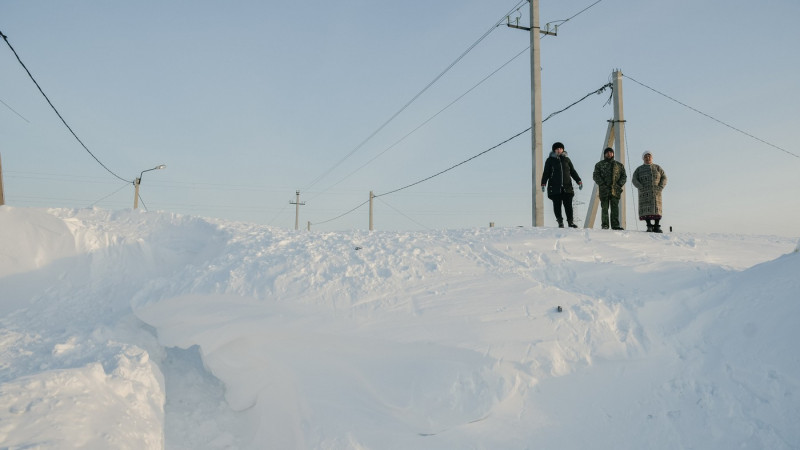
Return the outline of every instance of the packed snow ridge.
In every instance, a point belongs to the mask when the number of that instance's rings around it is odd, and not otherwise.
[[[800,449],[800,330],[800,244],[795,237],[532,228],[495,228],[414,232],[304,232],[157,212],[15,208],[3,206],[0,215],[0,448],[191,449]]]

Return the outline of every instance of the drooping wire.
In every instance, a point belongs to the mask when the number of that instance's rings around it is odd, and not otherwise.
[[[423,228],[428,230],[432,230],[431,228],[415,220],[402,212],[387,202],[383,199],[380,199],[381,202],[400,215],[404,217],[410,221]]]
[[[562,25],[567,22],[578,16],[586,11],[599,3],[604,0],[598,0],[593,3],[577,13],[570,17],[564,20],[558,20],[550,22],[547,24],[558,22]]]
[[[323,221],[314,223],[315,225],[324,224],[335,220],[345,216],[353,212],[369,202],[369,200],[367,200],[348,211],[330,219]]]
[[[127,182],[113,192],[95,201],[88,206],[92,207],[98,203],[112,196],[117,193],[121,190],[129,186],[128,182],[126,181]]]
[[[800,158],[800,155],[791,152],[778,146],[757,137],[718,119],[693,107],[686,104],[668,95],[638,81],[627,75],[623,74],[623,76],[640,85],[670,100],[696,112],[706,117],[723,125],[749,137],[797,158]]]
[[[413,129],[405,135],[378,154],[326,189],[327,190],[339,184],[373,162],[378,158],[405,140],[418,130],[426,125],[439,115],[459,101],[479,86],[516,59],[527,51],[530,47],[528,46],[505,63],[489,74],[468,90]]]
[[[140,194],[138,196],[139,201],[142,205],[145,210],[145,211],[149,211],[147,207]]]
[[[307,190],[313,186],[329,174],[346,160],[354,154],[391,122],[404,111],[460,61],[502,23],[502,20],[527,0],[521,0],[507,13],[491,27],[440,73],[410,100],[366,138],[336,163],[312,181],[304,190]]]
[[[392,194],[401,191],[419,184],[439,176],[456,168],[489,152],[507,143],[525,133],[529,131],[531,127],[528,128],[501,142],[469,158],[454,165],[435,174],[405,186],[390,191],[382,194],[377,195],[374,197],[379,197]]]
[[[631,175],[629,178],[629,182],[632,187],[633,185],[633,168],[630,161],[630,145],[627,134],[627,122],[624,127],[624,137],[626,148],[626,154],[628,169],[629,167]],[[633,189],[630,189],[631,195],[630,196],[634,211],[636,226],[636,230],[639,231],[639,224],[637,208],[637,202],[633,195]]]
[[[0,103],[1,103],[7,108],[11,111],[13,112],[22,119],[28,123],[30,123],[31,122],[15,110],[5,102],[1,99],[0,98]]]
[[[415,182],[399,188],[380,194],[373,196],[376,198],[392,194],[409,188],[439,176],[481,156],[493,150],[498,148],[532,129],[529,127],[524,130],[497,144],[467,159],[437,173]],[[591,92],[580,99],[559,111],[550,114],[541,122],[544,122],[556,115],[563,112],[579,103],[592,95],[596,95],[601,93],[608,89],[612,89],[612,84],[608,83],[600,88]],[[324,224],[340,218],[353,212],[365,204],[369,202],[369,199],[348,211],[333,218],[320,222],[316,224]]]
[[[47,102],[65,126],[80,144],[93,159],[109,173],[122,181],[133,182],[133,180],[128,180],[121,177],[112,171],[96,157],[76,134],[50,100],[36,80],[23,62],[18,54],[9,41],[6,35],[0,31],[0,35],[14,54],[16,58]]]

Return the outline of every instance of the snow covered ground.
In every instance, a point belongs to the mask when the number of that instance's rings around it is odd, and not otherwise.
[[[0,207],[0,448],[197,449],[800,449],[800,303],[800,254],[796,237],[528,228],[450,230],[423,232],[301,232],[163,213]]]

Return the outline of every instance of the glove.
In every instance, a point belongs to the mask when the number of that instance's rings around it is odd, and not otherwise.
[[[546,188],[546,185],[542,185],[541,188],[542,192],[545,192]]]
[[[582,182],[580,182],[578,183],[579,189],[580,190],[582,190],[583,186]]]

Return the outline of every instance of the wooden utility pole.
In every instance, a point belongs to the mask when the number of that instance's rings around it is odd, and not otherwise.
[[[2,162],[0,157],[0,206],[1,206],[5,204],[4,199],[4,190],[3,186],[2,169]]]
[[[296,205],[296,215],[294,228],[295,230],[299,230],[299,206],[304,205],[306,204],[304,202],[300,203],[300,192],[298,189],[296,192],[296,200],[295,202],[291,202],[291,201],[288,203]]]

